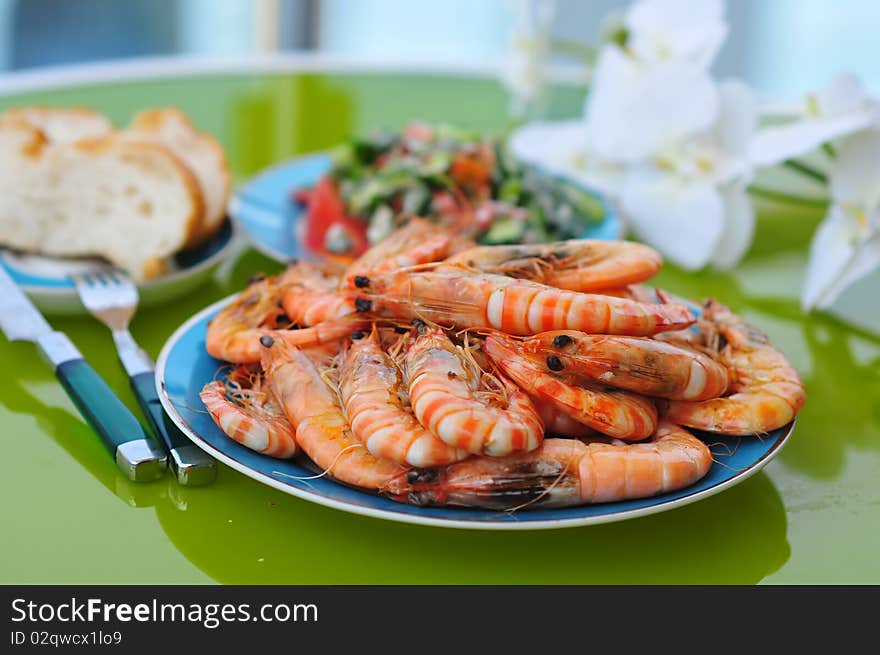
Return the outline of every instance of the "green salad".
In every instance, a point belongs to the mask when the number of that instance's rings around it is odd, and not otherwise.
[[[514,161],[499,138],[485,138],[445,125],[432,126],[412,122],[400,133],[378,132],[366,138],[353,139],[332,151],[333,167],[312,189],[296,191],[295,199],[306,204],[305,244],[314,250],[355,257],[392,231],[399,217],[413,215],[428,217],[487,244],[554,241],[580,236],[589,225],[604,219],[604,206],[593,194],[571,183],[539,173]]]

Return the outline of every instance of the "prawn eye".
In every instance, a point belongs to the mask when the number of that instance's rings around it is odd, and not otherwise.
[[[260,337],[260,342],[264,347],[269,348],[274,345],[274,338],[268,335],[263,335],[265,336]]]
[[[398,326],[394,328],[395,333],[400,334],[405,334],[410,331],[408,330],[410,329],[400,326]]]
[[[438,476],[438,472],[436,469],[428,468],[426,469],[412,469],[407,474],[407,482],[411,484],[418,483],[430,483],[436,480]]]
[[[262,273],[258,273],[253,275],[248,279],[247,284],[249,286],[257,282],[265,280],[266,276]]]
[[[561,371],[564,367],[562,363],[558,357],[551,355],[546,358],[546,363],[549,369],[553,371]]]
[[[558,348],[562,348],[568,345],[574,341],[571,336],[563,334],[556,336],[553,340],[553,346]]]
[[[363,331],[356,331],[351,334],[351,338],[354,340],[359,340],[363,338],[365,336]]]
[[[294,266],[298,265],[300,259],[296,258],[290,258],[286,263],[287,266]]]
[[[370,286],[370,280],[368,276],[359,275],[354,277],[354,285],[358,288],[364,288]]]
[[[367,312],[371,311],[372,307],[372,301],[364,298],[357,298],[355,301],[355,307],[358,312]]]

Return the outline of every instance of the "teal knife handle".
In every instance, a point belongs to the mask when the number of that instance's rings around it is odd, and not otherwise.
[[[159,399],[155,381],[155,375],[151,370],[134,375],[130,379],[132,388],[142,410],[155,434],[160,436],[168,451],[193,444],[167,417]]]
[[[61,362],[56,368],[56,375],[83,416],[98,434],[104,444],[120,465],[130,450],[142,453],[141,445],[145,445],[147,449],[162,453],[162,449],[146,431],[141,424],[104,381],[84,359],[78,358]],[[153,463],[145,461],[138,464],[148,464],[137,471],[132,470],[129,475],[134,479],[144,480],[157,477],[163,472],[166,462],[164,454],[160,457],[148,457]],[[141,442],[121,451],[120,447],[130,442]]]

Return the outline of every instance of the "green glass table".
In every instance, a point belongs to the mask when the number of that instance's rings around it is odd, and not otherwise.
[[[236,583],[241,584],[446,583],[880,583],[880,339],[821,314],[802,315],[797,301],[810,237],[822,214],[811,208],[761,204],[756,241],[747,258],[735,272],[689,274],[667,265],[659,283],[681,295],[719,298],[765,330],[800,370],[810,395],[789,445],[765,470],[728,491],[683,508],[626,522],[555,531],[475,532],[403,525],[339,512],[284,495],[221,465],[216,484],[202,488],[178,487],[169,476],[157,483],[135,484],[124,479],[31,344],[0,341],[0,421],[3,449],[0,465],[1,583]],[[238,184],[262,168],[290,156],[329,147],[351,135],[378,127],[397,128],[410,119],[446,121],[490,133],[507,128],[505,93],[495,80],[482,76],[302,69],[287,70],[186,72],[133,77],[127,70],[71,85],[38,84],[0,96],[0,111],[17,104],[87,105],[105,112],[119,125],[144,106],[177,105],[225,144]],[[132,332],[154,358],[173,329],[202,307],[242,287],[252,272],[275,272],[279,265],[250,249],[237,260],[228,279],[206,283],[183,299],[138,312]],[[107,331],[90,317],[52,318],[134,411],[138,411]],[[552,91],[550,116],[573,116],[580,111],[584,92],[562,86]]]

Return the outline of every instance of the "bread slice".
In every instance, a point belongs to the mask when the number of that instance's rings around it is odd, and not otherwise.
[[[202,196],[195,176],[174,154],[159,144],[129,142],[114,133],[97,138],[68,141],[69,132],[50,116],[44,132],[31,123],[33,118],[19,114],[0,117],[0,243],[16,249],[58,256],[99,256],[126,270],[137,280],[153,278],[166,271],[169,256],[182,248],[199,228],[204,211]]]
[[[193,245],[206,239],[218,231],[225,218],[231,183],[228,164],[222,146],[210,135],[198,132],[184,113],[174,108],[145,110],[135,116],[130,127],[122,131],[123,138],[134,141],[144,141],[160,143],[167,147],[189,167],[198,179],[205,205],[205,213],[200,228],[195,232],[189,245]]]
[[[85,108],[52,108],[40,106],[14,108],[9,110],[3,114],[3,118],[27,123],[41,131],[48,141],[60,143],[70,143],[85,139],[92,139],[108,135],[114,131],[114,126],[105,116],[91,109]]]

